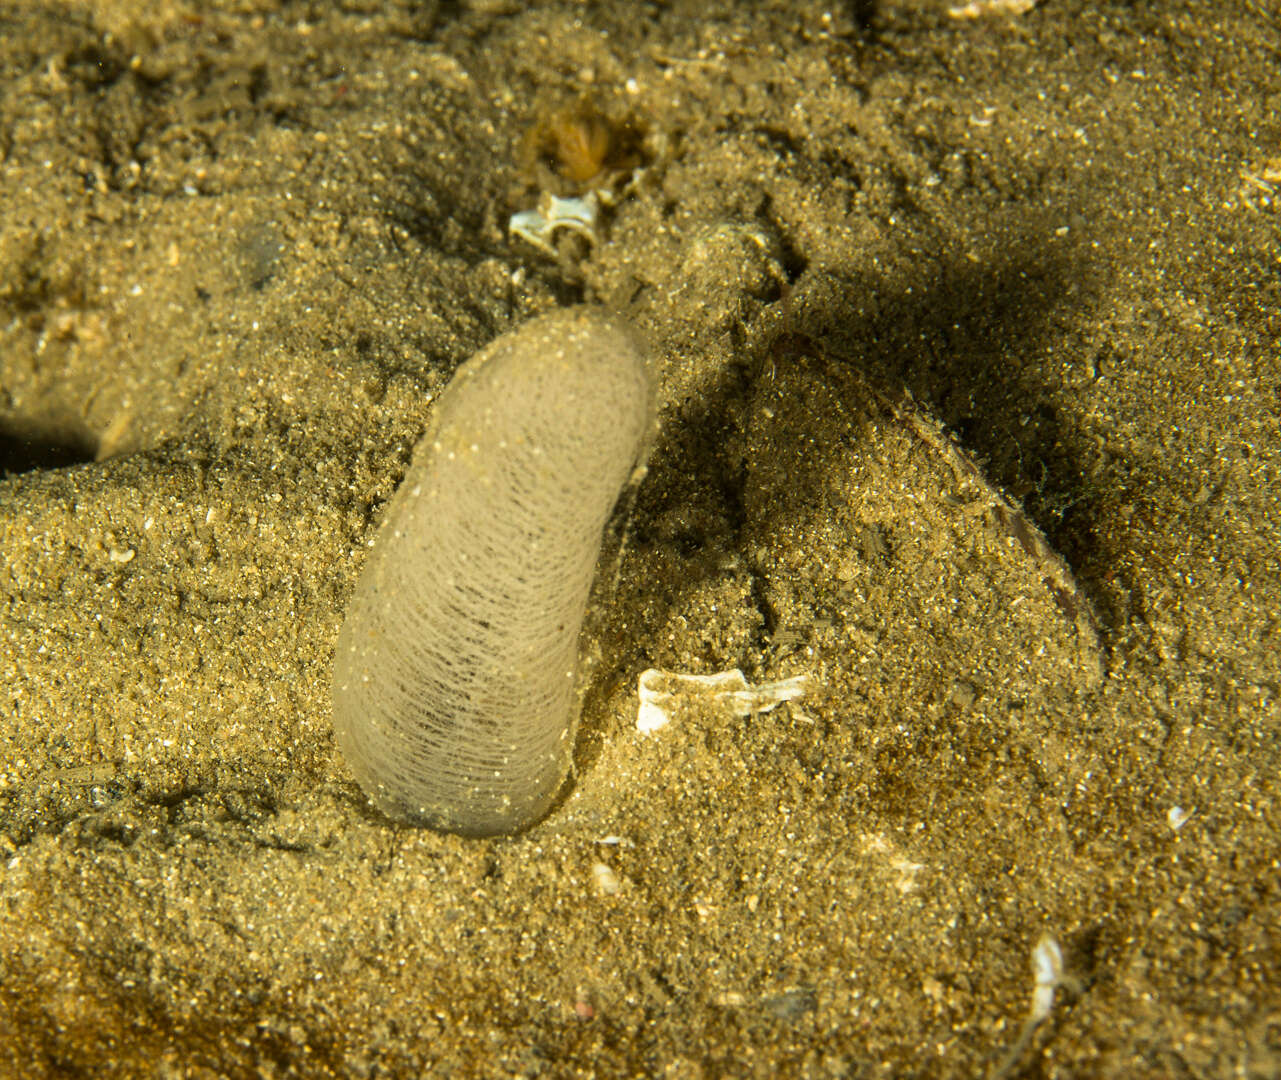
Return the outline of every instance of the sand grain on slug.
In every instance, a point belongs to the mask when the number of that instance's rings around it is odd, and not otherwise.
[[[538,819],[556,796],[568,770],[579,705],[575,685],[578,639],[606,522],[621,490],[647,450],[654,413],[653,387],[645,355],[621,322],[591,308],[574,308],[539,317],[497,339],[461,367],[439,399],[407,475],[390,503],[346,613],[337,646],[333,687],[335,731],[341,751],[362,787],[383,811],[395,819],[473,835],[514,832]]]

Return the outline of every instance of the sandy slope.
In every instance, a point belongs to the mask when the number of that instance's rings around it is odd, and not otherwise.
[[[1015,1041],[1032,996],[1031,950],[1043,932],[1060,942],[1071,979],[1013,1069],[1047,1077],[1273,1076],[1281,1066],[1281,745],[1278,334],[1281,329],[1281,33],[1269,2],[1047,0],[1027,15],[953,20],[940,0],[873,3],[306,3],[0,2],[0,467],[0,793],[0,1071],[11,1076],[779,1076],[983,1076]],[[327,709],[332,644],[368,538],[447,377],[462,358],[527,315],[584,298],[624,312],[652,342],[662,368],[663,431],[590,618],[578,784],[561,808],[524,838],[483,843],[391,826],[370,808],[334,750]],[[554,260],[506,233],[507,218],[558,181],[526,134],[585,94],[640,138],[644,170],[604,217],[594,246],[567,233]],[[814,680],[806,701],[746,720],[690,701],[669,730],[647,741],[633,731],[636,674],[646,667]],[[1081,595],[1008,509],[1007,498],[1063,553]]]

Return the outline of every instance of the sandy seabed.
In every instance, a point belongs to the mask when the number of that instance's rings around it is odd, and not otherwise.
[[[1281,344],[1281,22],[1272,0],[1044,0],[1029,11],[953,17],[945,0],[845,3],[517,3],[0,0],[0,1075],[7,1077],[1274,1077],[1281,1073]],[[573,790],[544,821],[519,838],[476,841],[395,825],[374,811],[335,750],[328,709],[334,639],[370,539],[449,374],[473,351],[533,314],[585,300],[620,312],[651,344],[660,374],[661,428],[645,479],[612,529],[582,645],[584,707]],[[690,696],[658,735],[636,733],[636,676],[647,667],[702,675],[738,667],[752,683],[807,676],[808,696],[751,717]],[[545,252],[507,229],[511,214],[599,190],[596,225],[556,228]],[[1034,996],[1033,948],[1048,936],[1063,953],[1049,1014],[1020,1041]]]

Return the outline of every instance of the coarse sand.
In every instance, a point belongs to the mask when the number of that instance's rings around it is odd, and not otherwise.
[[[518,3],[505,0],[0,0],[0,1078],[803,1077],[1267,1078],[1281,1075],[1281,23],[1274,0],[1044,0],[1032,6],[985,0],[953,14],[947,0]],[[369,541],[450,373],[472,352],[534,313],[597,302],[630,320],[658,358],[662,421],[647,475],[608,530],[582,647],[583,714],[573,787],[543,822],[516,838],[473,840],[392,824],[371,807],[334,747],[329,688],[334,640]],[[699,675],[739,668],[751,683],[807,676],[807,696],[751,716],[688,693],[659,733],[636,732],[637,675],[647,667]],[[562,212],[543,249],[507,229],[516,211]],[[1041,1021],[1033,1024],[1033,948],[1051,939],[1063,969],[1042,963]]]

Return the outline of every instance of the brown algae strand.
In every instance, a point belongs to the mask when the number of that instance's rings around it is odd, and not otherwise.
[[[579,635],[607,521],[623,487],[647,451],[653,425],[654,393],[647,357],[621,321],[582,306],[538,317],[497,339],[462,366],[439,398],[408,473],[390,503],[346,612],[337,645],[333,683],[334,726],[340,750],[361,786],[381,810],[396,820],[477,836],[514,832],[536,821],[552,803],[568,772],[579,707],[575,683]]]

